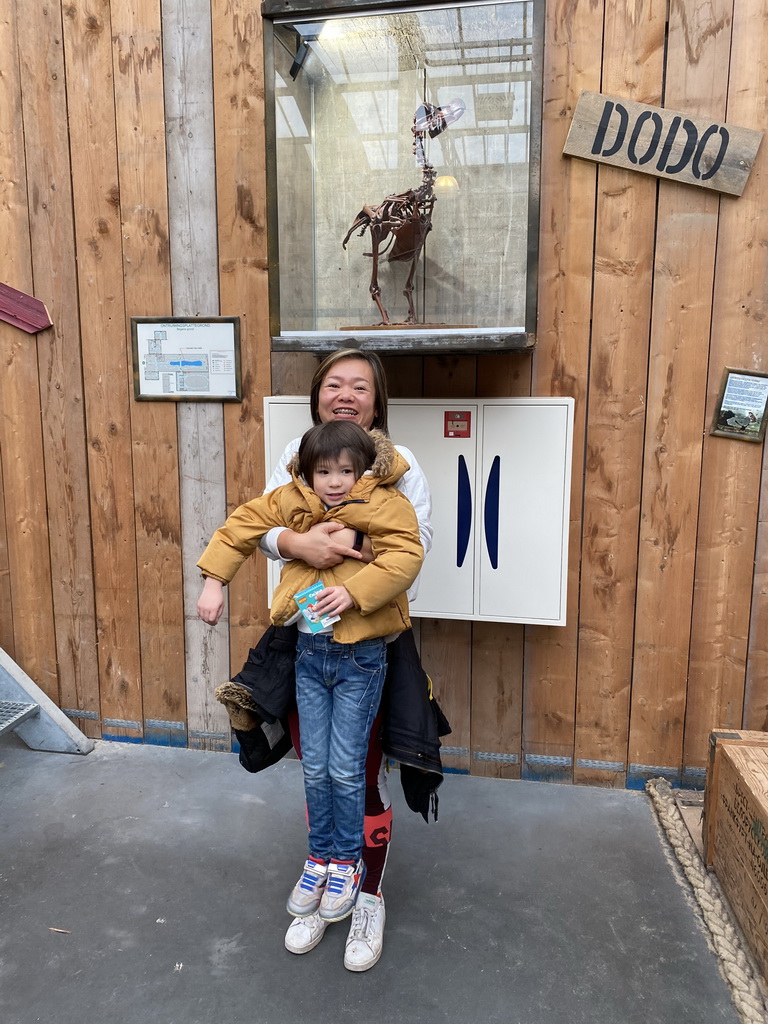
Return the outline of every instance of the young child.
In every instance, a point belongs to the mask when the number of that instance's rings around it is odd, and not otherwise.
[[[297,559],[285,564],[272,599],[271,619],[278,626],[298,621],[296,691],[309,830],[309,855],[301,876],[288,898],[287,910],[298,918],[318,912],[326,922],[339,921],[351,914],[365,874],[362,859],[366,751],[371,727],[379,705],[386,669],[386,641],[410,626],[406,591],[420,571],[423,555],[416,516],[408,499],[393,486],[409,466],[385,434],[338,420],[314,426],[304,435],[296,458],[290,465],[292,482],[239,507],[214,535],[198,564],[206,579],[198,606],[199,615],[207,622],[217,622],[223,608],[222,588],[269,530],[278,525],[303,533],[319,522],[336,521],[370,538],[374,559],[367,564],[349,557],[337,566],[320,571]],[[311,632],[295,601],[295,595],[320,580],[324,584],[313,605],[317,618],[340,616],[321,632]]]

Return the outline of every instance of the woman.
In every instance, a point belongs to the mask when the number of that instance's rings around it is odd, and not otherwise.
[[[391,833],[392,810],[387,788],[382,739],[382,711],[373,722],[366,765],[365,880],[353,914],[345,951],[344,966],[353,971],[365,971],[374,965],[381,956],[385,915],[381,886]],[[344,348],[329,355],[319,366],[312,380],[310,402],[313,424],[339,419],[356,423],[366,429],[379,429],[387,433],[387,389],[384,369],[377,354]],[[347,556],[371,560],[370,542],[365,538],[359,551],[354,549],[354,533],[337,524],[321,524],[302,535],[283,528],[275,528],[262,540],[261,549],[269,558],[287,560],[299,557],[319,570],[337,564]],[[420,536],[426,555],[432,544],[431,497],[426,479],[410,449],[395,445],[410,467],[397,485],[413,505],[418,520]],[[310,951],[321,941],[327,925],[318,914],[294,919],[285,936],[286,949],[298,954]],[[290,480],[286,466],[298,449],[300,438],[296,438],[287,448],[268,483],[267,492]],[[394,656],[412,662],[416,654],[411,630],[390,645],[390,667]],[[292,715],[290,721],[293,744],[300,754],[297,717]],[[418,578],[408,594],[410,602],[416,597]],[[319,615],[327,611],[318,604]]]

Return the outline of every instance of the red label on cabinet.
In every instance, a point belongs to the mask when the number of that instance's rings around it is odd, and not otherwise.
[[[471,435],[471,411],[446,411],[444,414],[444,437],[469,438]]]

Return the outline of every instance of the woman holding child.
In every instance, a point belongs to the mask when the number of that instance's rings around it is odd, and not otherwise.
[[[295,918],[286,935],[286,947],[293,953],[306,953],[320,942],[328,923],[353,915],[343,963],[352,971],[368,970],[381,956],[385,916],[381,885],[391,828],[391,808],[386,786],[378,708],[386,666],[387,641],[397,640],[409,655],[413,646],[405,592],[412,583],[431,544],[430,499],[427,483],[411,452],[388,441],[386,378],[376,355],[348,349],[331,354],[320,366],[313,379],[310,403],[315,427],[290,444],[268,484],[264,496],[239,508],[215,536],[199,563],[206,580],[197,610],[206,622],[216,623],[223,609],[222,587],[258,544],[266,555],[283,560],[283,573],[272,603],[273,623],[300,618],[296,668],[298,721],[291,721],[291,735],[303,763],[309,822],[309,857],[286,905]],[[316,633],[299,614],[292,595],[321,578],[324,585],[313,606],[316,617],[341,618]]]

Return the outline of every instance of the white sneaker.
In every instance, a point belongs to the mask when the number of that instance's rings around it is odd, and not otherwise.
[[[359,972],[366,971],[375,965],[381,957],[383,945],[383,933],[385,922],[385,909],[382,897],[361,892],[352,914],[351,925],[345,948],[344,965],[348,970]]]
[[[288,929],[285,938],[285,948],[294,954],[302,954],[308,952],[316,947],[323,937],[327,924],[318,914],[316,913],[307,916],[295,918]]]

